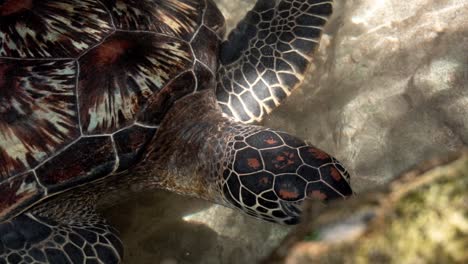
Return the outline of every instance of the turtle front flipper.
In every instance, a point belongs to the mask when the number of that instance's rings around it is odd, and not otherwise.
[[[302,80],[307,69],[312,62],[312,55],[319,43],[323,27],[332,12],[332,1],[322,0],[258,0],[255,6],[229,35],[228,40],[223,43],[220,52],[220,68],[218,72],[218,85],[216,91],[217,99],[224,113],[244,123],[250,123],[259,121],[281,103]]]
[[[123,248],[120,240],[116,234],[116,230],[111,227],[102,219],[93,212],[87,211],[75,211],[76,216],[60,219],[37,215],[30,213],[22,214],[6,222],[0,223],[0,263],[35,263],[66,264],[71,263],[76,264],[95,263],[114,264],[122,262]]]

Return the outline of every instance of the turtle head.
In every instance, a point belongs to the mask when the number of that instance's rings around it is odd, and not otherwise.
[[[286,133],[259,126],[241,123],[234,119],[223,116],[210,90],[206,90],[186,97],[176,102],[162,123],[150,148],[149,153],[141,167],[143,175],[150,175],[150,181],[158,182],[158,187],[201,198],[237,208],[252,216],[273,222],[284,224],[294,224],[299,221],[302,202],[307,199],[316,199],[324,201],[348,197],[353,194],[349,182],[349,175],[339,161],[317,148],[306,143],[302,140]]]
[[[252,131],[243,132],[242,130],[228,142],[223,170],[223,196],[226,201],[250,215],[269,221],[285,224],[296,224],[299,220],[301,209],[300,204],[307,198],[325,201],[351,196],[352,192],[349,182],[349,175],[340,162],[323,151],[313,146],[307,145],[304,141],[285,133],[259,127],[250,126]]]

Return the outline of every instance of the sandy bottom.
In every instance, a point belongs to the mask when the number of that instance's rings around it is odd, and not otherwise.
[[[289,227],[282,226],[261,221],[224,207],[213,205],[207,202],[181,196],[163,191],[139,194],[130,200],[106,210],[105,215],[120,232],[125,245],[125,263],[165,263],[169,264],[178,263],[250,263],[265,255],[278,244],[281,239],[288,232]]]

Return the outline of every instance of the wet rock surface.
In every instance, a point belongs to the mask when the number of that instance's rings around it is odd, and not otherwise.
[[[296,134],[337,157],[351,171],[353,188],[358,192],[357,200],[369,190],[384,186],[402,172],[424,160],[453,153],[468,144],[468,86],[468,4],[464,0],[440,1],[421,0],[409,1],[357,1],[336,1],[333,16],[326,28],[316,58],[316,62],[304,84],[278,109],[264,121],[264,125]],[[202,201],[162,192],[142,194],[107,211],[110,221],[121,231],[126,247],[126,263],[245,263],[260,259],[279,244],[289,228],[259,221],[231,210]],[[228,28],[232,28],[253,4],[254,0],[215,0],[227,18]],[[338,229],[335,235],[347,230]]]
[[[455,154],[427,161],[399,176],[386,186],[382,186],[361,196],[353,201],[339,201],[331,207],[320,207],[310,203],[304,214],[305,221],[289,234],[285,242],[262,263],[274,264],[279,263],[297,264],[318,263],[425,263],[467,263],[468,253],[465,249],[468,245],[468,194],[465,190],[468,186],[468,152],[466,150]]]

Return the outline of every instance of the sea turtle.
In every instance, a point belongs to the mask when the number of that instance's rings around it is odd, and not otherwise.
[[[128,190],[165,189],[235,208],[255,217],[282,224],[296,224],[299,219],[301,201],[311,197],[326,200],[350,196],[349,174],[335,158],[289,134],[254,125],[281,103],[302,80],[312,60],[311,56],[318,44],[322,29],[332,11],[332,3],[328,0],[260,0],[223,42],[225,27],[224,18],[212,0],[1,0],[0,5],[0,263],[117,263],[122,261],[123,251],[117,232],[96,213],[96,208],[112,197],[122,198]]]

